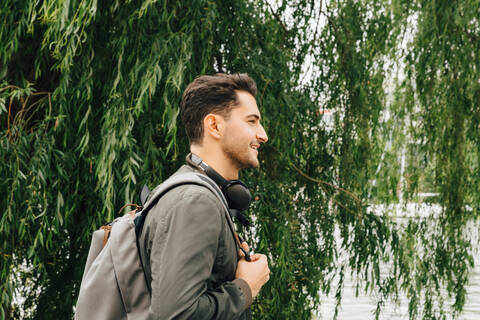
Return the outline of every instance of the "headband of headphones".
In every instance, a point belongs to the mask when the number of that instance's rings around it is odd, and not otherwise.
[[[187,162],[195,167],[199,168],[204,171],[206,175],[216,182],[219,186],[227,201],[230,209],[234,209],[240,211],[247,210],[251,202],[251,195],[249,190],[245,184],[239,180],[227,180],[207,164],[198,156],[192,153],[187,156]]]

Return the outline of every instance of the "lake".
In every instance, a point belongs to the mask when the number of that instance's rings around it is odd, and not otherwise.
[[[374,314],[376,307],[376,301],[374,297],[366,294],[360,289],[358,298],[355,295],[355,281],[350,275],[349,269],[346,273],[341,306],[337,318],[339,320],[352,320],[375,319]],[[467,288],[467,299],[464,308],[464,312],[460,315],[459,320],[476,320],[480,319],[480,258],[478,254],[474,254],[475,266],[471,274]],[[413,204],[410,204],[395,213],[397,221],[405,221],[410,218],[420,215],[424,217],[435,217],[439,212],[440,208],[433,206]],[[400,320],[408,319],[408,301],[405,295],[400,297],[400,307],[390,301],[386,301],[379,319]],[[322,298],[321,300],[320,315],[316,319],[333,319],[335,307],[335,286],[329,295]],[[478,237],[480,224],[471,222],[467,227],[468,231],[472,237],[473,243],[476,243],[476,252],[478,253]],[[378,208],[373,208],[379,214],[384,214],[385,208]]]

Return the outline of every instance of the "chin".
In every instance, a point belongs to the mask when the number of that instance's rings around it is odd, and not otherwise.
[[[251,160],[247,160],[240,162],[240,169],[255,168],[257,168],[259,165],[259,161],[255,159],[249,159]]]
[[[256,155],[246,153],[240,154],[236,154],[232,152],[225,152],[226,156],[232,161],[232,164],[234,164],[236,168],[240,169],[253,168],[257,168],[259,165],[259,161]]]
[[[249,167],[252,168],[257,168],[259,166],[259,162],[258,159],[256,159],[249,162]]]

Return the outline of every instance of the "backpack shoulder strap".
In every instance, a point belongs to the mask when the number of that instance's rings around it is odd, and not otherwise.
[[[227,213],[229,212],[227,202],[223,194],[215,182],[208,177],[198,173],[188,172],[173,176],[162,183],[159,187],[154,189],[153,194],[150,195],[141,212],[135,219],[137,234],[141,229],[150,209],[155,206],[159,199],[169,191],[179,186],[187,184],[197,185],[205,187],[215,194],[221,201]],[[229,214],[227,214],[227,219],[230,227],[234,227],[232,222]]]
[[[228,202],[218,186],[212,179],[207,176],[198,173],[188,172],[171,177],[161,184],[158,188],[154,189],[153,194],[150,196],[141,212],[136,217],[134,221],[135,225],[135,229],[138,236],[143,226],[143,224],[149,211],[158,201],[162,196],[170,190],[178,186],[186,184],[193,184],[205,187],[215,194],[221,201],[223,205],[228,226],[238,247],[244,252],[246,260],[250,261],[249,253],[242,249],[241,242],[244,240],[241,240],[235,230],[234,224],[231,217],[231,211],[228,206]]]

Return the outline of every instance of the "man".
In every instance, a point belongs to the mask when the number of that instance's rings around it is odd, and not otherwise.
[[[139,241],[140,252],[151,293],[150,319],[250,319],[250,304],[261,288],[269,279],[269,270],[266,256],[262,254],[253,254],[249,263],[241,253],[228,224],[228,217],[219,197],[205,187],[191,184],[179,186],[165,194],[147,216]],[[189,139],[191,155],[186,158],[191,159],[192,155],[201,160],[225,179],[230,180],[238,179],[239,169],[259,166],[258,148],[268,140],[266,133],[260,122],[261,116],[255,100],[256,84],[247,74],[218,74],[214,76],[199,76],[185,90],[181,104],[181,117]],[[190,161],[175,173],[194,172],[205,173]],[[248,245],[242,242],[242,247],[248,251]]]

